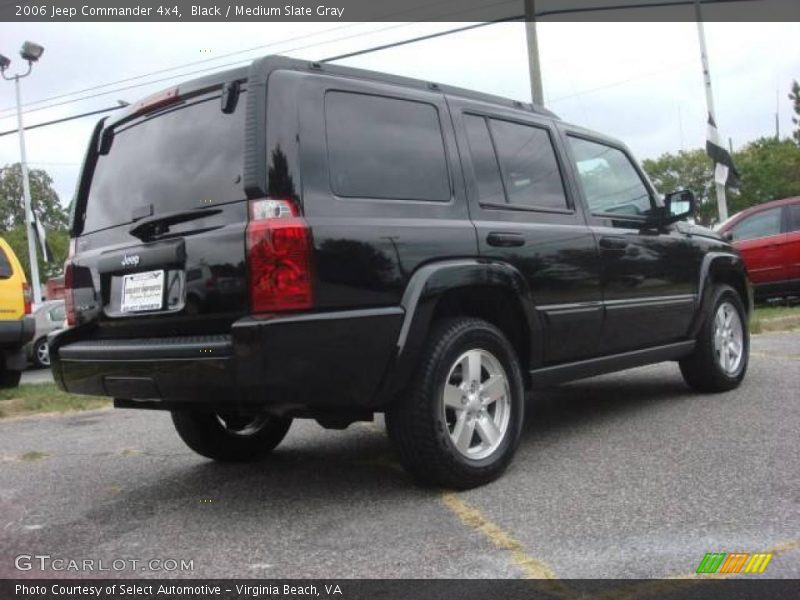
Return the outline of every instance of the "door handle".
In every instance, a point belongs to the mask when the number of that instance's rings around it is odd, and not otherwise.
[[[625,238],[616,236],[605,236],[600,238],[599,243],[600,248],[604,250],[620,252],[625,251],[629,244]]]
[[[502,233],[496,232],[488,233],[486,240],[489,245],[497,247],[517,247],[525,245],[525,239],[521,234],[513,232],[508,232]]]

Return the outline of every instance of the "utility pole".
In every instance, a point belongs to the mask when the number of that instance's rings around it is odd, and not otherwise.
[[[541,73],[541,67],[538,49],[538,42],[536,26],[535,0],[524,0],[526,34],[528,55],[530,83],[531,87],[531,95],[533,103],[542,106],[544,105],[542,80]]]
[[[700,0],[695,0],[695,9],[699,41],[701,56],[701,60],[704,78],[707,108],[709,119],[709,129],[713,127],[716,133],[716,121],[709,65],[700,4]],[[724,181],[720,183],[720,178],[716,175],[720,165],[719,161],[715,165],[715,184],[719,218],[720,222],[727,220],[728,215]],[[717,138],[716,143],[720,144]]]

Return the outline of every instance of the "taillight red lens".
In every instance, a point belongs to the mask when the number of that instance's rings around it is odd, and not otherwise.
[[[251,309],[253,313],[308,309],[313,305],[311,274],[311,262],[312,246],[310,229],[291,201],[283,200],[262,199],[251,202],[251,219],[247,228],[247,252]]]
[[[29,284],[23,281],[22,286],[22,290],[24,306],[24,315],[30,315],[32,311],[32,293],[31,288]]]
[[[65,263],[64,276],[64,294],[66,318],[68,326],[75,326],[77,322],[74,300],[74,268],[69,260]]]

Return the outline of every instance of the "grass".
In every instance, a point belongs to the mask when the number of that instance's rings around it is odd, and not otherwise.
[[[53,384],[24,384],[12,389],[0,389],[0,419],[4,418],[44,413],[59,413],[95,409],[110,406],[111,399],[107,398],[69,394],[60,390]]]
[[[751,318],[751,333],[760,333],[770,331],[789,330],[800,328],[800,305],[790,306],[759,306],[755,309]]]

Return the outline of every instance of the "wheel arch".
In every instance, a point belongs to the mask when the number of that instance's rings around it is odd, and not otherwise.
[[[541,325],[535,310],[531,292],[521,273],[509,263],[472,259],[464,259],[433,263],[423,266],[412,275],[401,302],[405,314],[398,340],[396,356],[379,394],[379,403],[390,402],[398,392],[404,388],[412,376],[429,330],[434,321],[440,318],[459,316],[481,318],[495,325],[508,337],[519,357],[522,373],[527,375],[529,364],[541,358]]]
[[[753,305],[753,288],[748,276],[745,264],[740,255],[733,253],[714,252],[706,255],[701,266],[700,279],[698,289],[698,300],[699,304],[691,332],[694,338],[699,332],[711,302],[714,286],[721,284],[729,285],[739,294],[748,316],[752,313]]]

